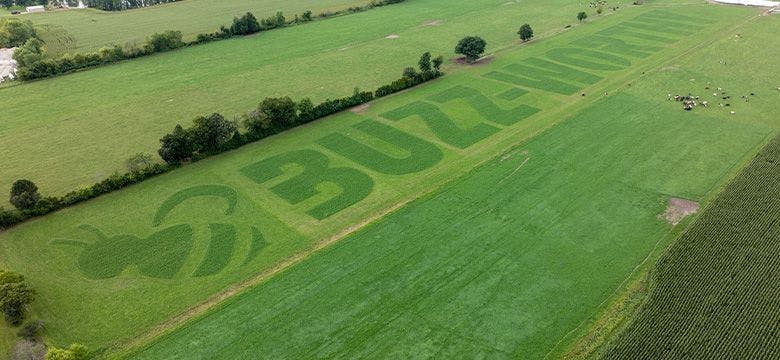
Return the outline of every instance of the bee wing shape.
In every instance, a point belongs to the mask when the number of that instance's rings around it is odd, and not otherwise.
[[[204,196],[211,196],[224,198],[227,202],[228,207],[225,212],[226,215],[232,214],[235,210],[237,202],[237,193],[232,188],[221,185],[201,185],[188,188],[180,191],[174,194],[167,199],[163,203],[157,211],[153,219],[153,226],[156,227],[160,225],[168,214],[177,206],[188,199]]]
[[[195,277],[202,277],[214,275],[222,271],[229,263],[234,253],[237,239],[237,234],[235,226],[226,224],[213,223],[209,225],[211,236],[209,244],[204,260],[200,264],[194,274]]]
[[[155,278],[166,279],[172,278],[180,271],[191,252],[194,245],[193,232],[191,225],[182,224],[166,228],[152,235],[139,243],[134,252],[133,263],[138,266],[139,272],[143,275]]]

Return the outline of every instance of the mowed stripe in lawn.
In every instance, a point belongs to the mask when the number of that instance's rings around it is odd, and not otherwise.
[[[200,319],[182,327],[137,354],[134,358],[240,358],[260,353],[270,358],[355,357],[371,358],[442,357],[541,358],[561,337],[592,313],[671,228],[656,216],[663,212],[669,192],[704,197],[754,145],[765,139],[767,130],[699,116],[679,120],[676,109],[658,110],[656,105],[627,95],[611,97],[520,147],[488,163],[462,179],[431,196],[415,202],[263,284],[239,296]],[[674,188],[653,185],[671,177],[703,180],[677,184]],[[723,134],[730,134],[729,146],[713,146]]]

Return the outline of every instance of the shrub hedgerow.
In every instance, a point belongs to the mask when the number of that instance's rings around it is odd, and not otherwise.
[[[124,48],[114,45],[102,48],[97,52],[72,55],[67,54],[57,59],[42,59],[19,67],[17,71],[18,78],[22,80],[32,80],[56,76],[79,70],[98,66],[172,50],[183,47],[221,40],[237,36],[244,36],[296,24],[303,23],[314,20],[311,11],[306,11],[301,16],[295,15],[294,20],[287,20],[282,12],[278,12],[274,15],[259,21],[252,13],[248,12],[240,18],[234,18],[231,26],[221,26],[219,30],[213,33],[203,33],[196,36],[195,40],[187,42],[183,41],[181,32],[169,30],[162,33],[156,33],[149,37],[142,46],[129,45]],[[324,18],[364,11],[377,7],[399,3],[406,0],[375,0],[364,6],[354,7],[330,13],[323,13],[316,17]]]
[[[154,163],[123,174],[116,173],[99,182],[68,193],[60,197],[45,197],[38,200],[32,208],[21,210],[6,210],[0,206],[0,230],[4,230],[36,216],[41,216],[122,188],[135,184],[179,167],[181,163],[188,160],[197,161],[222,152],[235,149],[247,144],[295,127],[348,109],[414,86],[439,77],[444,74],[439,70],[443,60],[440,56],[432,61],[432,69],[424,71],[405,71],[404,76],[390,84],[382,86],[373,92],[356,89],[351,96],[334,99],[328,99],[315,106],[308,97],[296,103],[291,98],[267,98],[255,109],[245,116],[244,121],[248,133],[243,134],[230,122],[217,113],[197,118],[194,123],[197,129],[185,129],[178,125],[174,131],[175,135],[169,133],[161,139],[160,154],[167,164]],[[247,126],[255,121],[259,126]],[[422,59],[430,57],[426,52]]]

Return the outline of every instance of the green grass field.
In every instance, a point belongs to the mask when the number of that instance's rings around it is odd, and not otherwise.
[[[0,148],[0,155],[5,161],[0,171],[0,193],[7,193],[13,180],[30,177],[46,194],[63,194],[111,175],[115,171],[124,171],[124,160],[138,152],[156,153],[160,138],[178,123],[189,124],[194,117],[216,111],[230,118],[252,110],[263,97],[289,95],[295,98],[310,97],[315,101],[350,95],[354,88],[372,89],[397,79],[404,67],[415,64],[422,53],[428,50],[450,57],[460,36],[480,33],[490,44],[488,51],[517,44],[516,29],[522,22],[543,19],[533,23],[539,37],[548,36],[577,21],[572,17],[581,7],[569,1],[559,0],[535,4],[508,4],[501,0],[478,0],[445,7],[438,0],[414,0],[361,13],[238,39],[234,39],[157,55],[74,74],[0,89],[5,106],[0,116],[0,143],[8,145]],[[432,20],[442,20],[437,26],[422,26]],[[388,34],[397,34],[401,38],[385,39]]]
[[[736,92],[763,90],[749,105],[734,103],[735,116],[718,106],[684,113],[680,104],[666,100],[666,93],[702,90],[706,83],[731,80],[711,52],[734,61],[744,58],[750,48],[764,55],[776,55],[762,36],[733,41],[733,29],[755,15],[756,10],[694,5],[681,7],[697,18],[680,17],[675,7],[636,6],[531,45],[500,50],[491,64],[453,70],[448,76],[417,89],[374,102],[364,114],[344,113],[285,133],[20,226],[0,235],[0,266],[23,272],[40,292],[34,314],[46,320],[48,340],[57,346],[80,341],[94,348],[121,352],[170,330],[176,314],[199,315],[197,305],[222,292],[233,296],[243,285],[270,279],[145,347],[138,357],[239,357],[249,351],[235,342],[283,357],[442,354],[536,357],[556,348],[559,341],[602,308],[638,264],[667,239],[673,228],[657,218],[671,195],[706,202],[779,128],[773,75],[757,78],[747,66],[734,73],[748,76],[726,86]],[[406,4],[316,24],[322,26],[391,9],[405,15]],[[315,251],[368,222],[374,223],[323,251]],[[99,73],[102,69],[56,79],[51,82]],[[669,27],[682,30],[687,36],[670,33]],[[307,258],[279,275],[274,273]]]
[[[51,37],[69,37],[75,40],[73,46],[67,49],[70,53],[93,51],[110,44],[142,43],[151,34],[168,30],[177,30],[182,31],[184,38],[189,40],[194,39],[197,34],[214,32],[222,25],[229,24],[234,16],[241,16],[249,10],[259,18],[269,17],[282,10],[289,19],[310,9],[314,15],[367,4],[366,0],[237,0],[227,1],[189,0],[185,1],[119,12],[109,12],[93,9],[80,9],[49,11],[45,13],[25,14],[19,17],[32,21],[41,28],[44,39]]]
[[[735,358],[776,358],[778,354],[777,317],[777,299],[780,294],[776,285],[780,247],[780,233],[777,226],[780,214],[780,165],[780,139],[776,138],[756,158],[723,192],[689,229],[670,248],[653,270],[652,288],[647,301],[624,332],[611,345],[601,358],[614,359],[695,358],[700,359]]]
[[[671,228],[655,217],[663,211],[669,194],[702,199],[756,143],[762,142],[766,131],[696,115],[681,121],[678,109],[662,109],[629,95],[614,95],[430,196],[408,206],[286,272],[224,304],[218,310],[182,328],[140,353],[136,358],[243,358],[258,352],[272,358],[356,357],[363,358],[434,357],[541,358],[571,329],[596,309]],[[731,134],[728,145],[711,147],[725,132]],[[645,149],[671,149],[665,152]]]

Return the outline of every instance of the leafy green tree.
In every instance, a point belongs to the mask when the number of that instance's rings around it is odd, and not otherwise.
[[[534,36],[534,32],[532,28],[529,24],[526,23],[521,26],[518,32],[518,34],[523,42],[525,42],[533,38]]]
[[[234,18],[233,23],[230,29],[230,32],[235,35],[245,35],[257,33],[261,30],[261,26],[257,19],[251,12],[248,12],[240,18]]]
[[[28,20],[24,20],[16,18],[4,18],[0,18],[0,48],[8,48],[21,46],[30,39],[37,38],[37,35],[32,22]]]
[[[417,71],[412,67],[406,67],[403,72],[402,76],[405,78],[410,79],[414,79],[417,75]]]
[[[8,323],[14,326],[20,325],[23,321],[27,305],[34,301],[35,297],[35,292],[27,283],[21,275],[4,271],[0,271],[1,276],[0,279],[0,308],[3,312],[5,318]]]
[[[439,56],[435,58],[432,61],[433,68],[437,71],[440,71],[440,69],[443,63],[444,63],[444,59],[443,56]]]
[[[429,52],[425,52],[421,57],[418,63],[420,71],[424,72],[428,72],[432,70],[431,53]]]
[[[37,204],[40,199],[40,195],[38,191],[38,187],[31,181],[23,179],[22,180],[18,180],[13,183],[10,193],[10,203],[20,210],[27,210],[32,208]]]
[[[235,123],[227,120],[221,115],[216,112],[208,116],[201,116],[193,120],[193,126],[190,130],[191,139],[197,151],[204,153],[214,153],[219,151],[233,136],[237,128]]]
[[[191,139],[189,133],[177,124],[173,131],[169,134],[167,134],[160,140],[161,144],[161,148],[157,151],[161,158],[169,164],[178,164],[187,159],[191,158],[195,149]]]
[[[299,119],[311,120],[314,114],[314,104],[309,98],[305,98],[298,102],[297,107],[298,115]]]
[[[472,63],[478,59],[484,53],[486,45],[486,41],[480,37],[472,36],[467,36],[459,41],[455,49],[455,53],[465,55],[467,62]]]
[[[302,15],[302,19],[305,21],[311,21],[312,19],[312,14],[313,14],[311,10],[306,10]]]
[[[0,0],[0,6],[2,6],[6,8],[9,8],[14,5],[14,1],[12,0]]]
[[[579,12],[577,16],[578,21],[582,22],[583,21],[586,19],[587,19],[588,16],[586,12],[582,11],[583,12]]]
[[[30,38],[20,47],[15,50],[13,55],[13,59],[17,61],[17,62],[20,67],[28,67],[34,63],[43,59],[44,58],[43,51],[43,42],[36,38]]]
[[[297,114],[296,103],[289,97],[283,97],[279,98],[267,98],[262,101],[258,108],[258,111],[270,120],[271,125],[277,128],[286,128],[292,125],[296,122]]]

